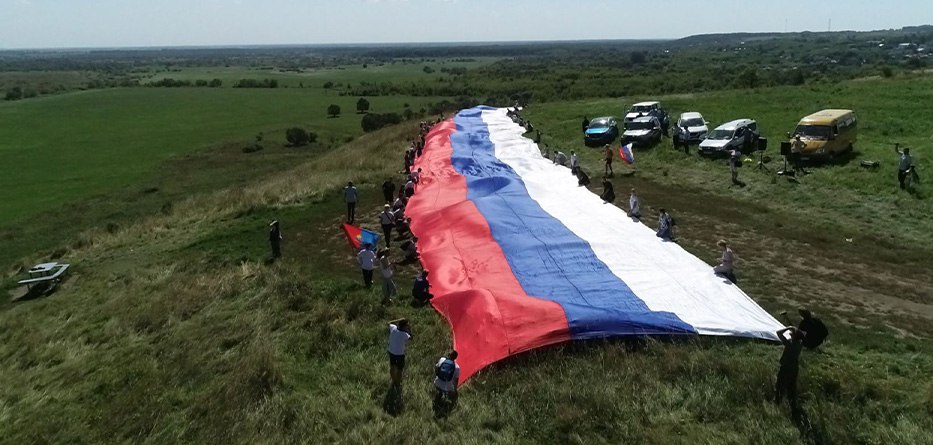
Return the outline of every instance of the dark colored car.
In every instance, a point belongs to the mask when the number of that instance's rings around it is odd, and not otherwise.
[[[588,127],[584,133],[584,141],[587,146],[599,146],[613,143],[619,137],[619,129],[614,117],[600,117],[591,120]]]
[[[651,116],[645,116],[636,118],[628,123],[625,131],[622,135],[622,144],[632,143],[634,146],[643,147],[649,147],[655,145],[660,142],[662,135],[662,130],[660,121],[656,118]]]

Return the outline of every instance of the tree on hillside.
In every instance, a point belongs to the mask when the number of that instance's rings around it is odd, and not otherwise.
[[[293,127],[286,130],[286,140],[293,146],[302,146],[308,144],[310,140],[309,133],[302,128],[298,127]]]
[[[358,113],[364,113],[368,112],[370,108],[370,104],[369,101],[365,98],[361,97],[358,101],[356,107]]]
[[[211,88],[217,88],[222,86],[222,82],[220,79],[216,78],[215,78],[211,80],[208,86]]]
[[[333,118],[338,117],[341,112],[341,108],[337,105],[335,104],[331,104],[327,109],[327,114],[331,117]]]
[[[740,87],[753,88],[757,86],[758,82],[758,77],[757,70],[753,67],[748,67],[739,75],[737,80]]]

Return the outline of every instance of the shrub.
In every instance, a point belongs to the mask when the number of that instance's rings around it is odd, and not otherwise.
[[[298,127],[293,127],[286,130],[286,139],[291,145],[296,146],[302,146],[308,144],[310,139],[307,131],[302,128]]]
[[[400,123],[402,121],[402,117],[397,113],[386,113],[384,114],[368,114],[364,116],[361,121],[361,126],[364,132],[369,132],[377,130],[386,126]]]

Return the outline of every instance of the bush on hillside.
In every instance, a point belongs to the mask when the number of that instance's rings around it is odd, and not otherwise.
[[[293,127],[286,130],[286,140],[293,146],[302,146],[316,141],[317,135],[313,133],[310,133],[304,129],[299,127]]]
[[[364,115],[361,121],[361,125],[364,132],[371,132],[387,126],[397,124],[402,121],[402,117],[397,113],[371,114],[373,113]]]

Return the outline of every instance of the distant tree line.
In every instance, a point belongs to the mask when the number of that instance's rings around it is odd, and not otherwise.
[[[189,80],[178,80],[170,78],[164,78],[157,81],[147,83],[146,85],[152,87],[167,87],[171,88],[184,87],[204,87],[217,88],[222,86],[222,80],[215,78],[211,80],[198,79],[193,81]]]
[[[275,79],[270,79],[266,78],[261,80],[255,79],[241,79],[234,84],[234,88],[278,88],[278,81]]]

